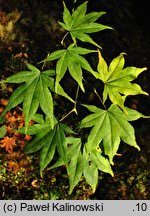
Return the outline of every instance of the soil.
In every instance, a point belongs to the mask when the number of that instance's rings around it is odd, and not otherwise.
[[[37,171],[38,163],[38,156],[35,155],[36,159],[34,162],[33,157],[19,156],[21,153],[17,156],[18,164],[22,162],[22,157],[24,161],[23,170],[16,174],[12,169],[8,175],[8,170],[5,169],[4,160],[10,160],[3,150],[0,153],[1,158],[0,161],[0,199],[48,199],[52,198],[67,199],[137,199],[150,199],[150,168],[150,119],[141,119],[133,123],[136,132],[137,142],[141,149],[140,152],[123,143],[118,152],[123,155],[115,158],[115,164],[113,168],[115,176],[113,178],[106,174],[100,172],[99,185],[94,195],[91,190],[83,180],[70,197],[67,193],[68,187],[68,181],[64,169],[59,169],[56,173],[47,171],[45,178],[41,179]],[[63,8],[61,0],[51,1],[33,0],[35,1],[0,0],[0,23],[6,26],[12,18],[15,24],[13,31],[9,30],[0,41],[0,78],[3,79],[25,68],[24,60],[34,64],[45,58],[48,53],[60,48],[60,42],[64,34],[58,25],[57,20],[61,20]],[[136,83],[140,84],[143,90],[150,93],[150,87],[149,83],[150,75],[150,17],[148,1],[138,2],[134,0],[119,1],[117,0],[89,0],[88,7],[88,11],[105,11],[108,13],[102,17],[100,22],[113,27],[113,30],[107,30],[97,34],[92,35],[96,42],[101,45],[104,58],[109,62],[121,52],[125,52],[126,66],[147,67],[147,71],[144,72],[137,78]],[[127,100],[127,105],[136,109],[146,115],[149,115],[150,101],[150,97],[141,95],[132,97]],[[13,85],[1,86],[0,93],[0,99],[4,99],[8,100],[13,90]],[[70,8],[74,7],[73,0],[65,0],[66,4]],[[27,169],[26,181],[21,181],[26,169]],[[83,0],[77,0],[75,6],[79,5]],[[18,137],[22,141],[26,142],[26,137]],[[96,64],[93,58],[91,63]],[[47,181],[52,184],[47,186]],[[22,152],[21,148],[16,151]],[[6,16],[12,12],[11,16]],[[1,101],[1,106],[5,105]],[[20,111],[16,111],[21,116]]]

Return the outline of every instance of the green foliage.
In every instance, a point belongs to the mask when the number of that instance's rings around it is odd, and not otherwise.
[[[59,23],[63,28],[69,32],[71,36],[73,41],[76,43],[76,41],[77,39],[82,41],[83,42],[88,42],[100,48],[100,46],[95,42],[93,40],[88,34],[89,33],[93,33],[101,31],[107,29],[112,29],[111,27],[104,25],[103,25],[99,23],[95,23],[96,20],[102,16],[106,12],[94,12],[87,14],[86,15],[87,8],[87,4],[88,2],[86,1],[77,8],[77,9],[73,11],[72,16],[70,13],[65,4],[64,2],[64,8],[63,19],[64,23],[60,22]]]
[[[71,44],[67,49],[59,50],[55,51],[48,56],[44,61],[44,62],[48,61],[52,61],[55,60],[59,58],[59,59],[56,64],[56,77],[55,90],[57,93],[58,89],[58,85],[61,80],[64,76],[68,67],[68,70],[70,74],[76,81],[79,85],[82,90],[83,91],[84,91],[84,87],[82,82],[83,78],[82,73],[82,68],[92,73],[94,73],[94,72],[87,60],[81,55],[84,55],[90,53],[95,52],[95,50],[91,50],[79,47],[75,47],[75,44]]]
[[[50,125],[53,129],[54,125],[53,110],[53,101],[51,93],[49,89],[53,90],[54,86],[54,79],[49,76],[53,75],[54,71],[48,70],[50,71],[45,71],[41,73],[36,67],[30,64],[27,64],[27,66],[30,71],[22,71],[14,75],[13,75],[5,80],[6,83],[24,83],[21,85],[15,90],[10,99],[7,107],[3,113],[4,116],[6,112],[15,107],[22,102],[23,102],[23,109],[25,120],[26,128],[26,132],[27,130],[29,121],[32,119],[38,108],[40,104],[40,106],[43,111],[50,119]]]
[[[23,109],[25,120],[25,127],[17,131],[21,133],[33,135],[32,140],[28,143],[24,150],[27,155],[39,151],[40,153],[40,174],[43,175],[45,168],[54,169],[60,166],[65,166],[68,175],[70,187],[69,193],[71,193],[80,180],[84,177],[86,181],[92,188],[95,192],[98,182],[98,177],[99,171],[108,173],[113,176],[112,166],[114,163],[114,156],[117,154],[121,141],[140,150],[140,148],[136,142],[135,132],[133,126],[128,122],[134,121],[140,118],[148,118],[148,117],[124,105],[127,96],[141,94],[149,95],[137,84],[132,82],[141,73],[147,68],[124,67],[125,62],[124,57],[124,53],[113,59],[109,66],[107,64],[98,49],[98,60],[97,71],[93,70],[90,64],[83,55],[90,54],[97,52],[97,47],[100,47],[88,34],[112,28],[95,22],[106,12],[93,12],[86,15],[87,7],[86,1],[75,10],[71,14],[64,3],[63,23],[58,22],[67,32],[62,41],[62,45],[66,48],[57,50],[48,55],[42,62],[44,62],[43,68],[48,61],[53,62],[54,68],[45,71],[41,71],[34,66],[28,63],[27,66],[28,70],[20,72],[7,78],[4,82],[9,83],[17,83],[19,85],[13,93],[5,110],[2,114],[1,121],[6,113],[6,112],[20,104],[23,103]],[[68,117],[72,112],[78,113],[77,104],[79,88],[85,93],[83,81],[83,71],[89,72],[95,79],[100,80],[104,83],[104,90],[100,93],[104,96],[102,100],[96,90],[95,91],[104,109],[92,105],[80,104],[92,113],[83,118],[81,122],[75,122],[70,126],[61,122]],[[53,94],[58,94],[66,98],[74,104],[73,109],[60,119],[55,115],[54,117],[55,110]],[[69,72],[71,76],[78,84],[76,95],[74,100],[65,92],[60,83],[63,83],[64,76]],[[78,39],[96,46],[96,50],[92,50],[77,46]],[[69,32],[73,41],[67,46],[64,42]],[[83,128],[91,128],[87,135],[87,139],[81,135]],[[76,133],[70,128],[74,125],[79,126]],[[1,127],[0,131],[5,135],[5,128]],[[110,107],[106,107],[106,100],[111,103]],[[35,122],[32,126],[29,123],[31,119]],[[42,113],[38,114],[39,108]]]
[[[124,102],[126,97],[130,95],[132,95],[143,94],[148,95],[147,93],[142,90],[140,86],[134,83],[130,83],[135,79],[136,79],[139,74],[147,69],[146,67],[142,68],[130,67],[124,68],[123,69],[125,60],[124,59],[123,53],[122,53],[117,57],[113,59],[109,66],[109,68],[107,64],[101,55],[100,51],[99,54],[99,61],[97,69],[98,70],[98,74],[96,74],[96,77],[104,82],[103,100],[103,104],[105,102],[108,96],[113,103],[113,104],[117,104],[119,106],[123,109],[124,109]]]
[[[130,121],[140,118],[140,117],[147,118],[147,117],[138,112],[128,108],[127,110],[127,114],[122,111],[119,107],[113,104],[106,110],[101,109],[94,106],[88,105],[84,105],[89,111],[94,112],[86,117],[81,121],[81,123],[80,128],[87,127],[92,127],[92,129],[89,134],[87,141],[87,148],[88,148],[90,152],[92,149],[95,150],[100,147],[99,146],[100,142],[104,150],[104,155],[108,155],[110,163],[113,164],[113,158],[116,154],[121,140],[130,145],[133,146],[139,150],[141,150],[140,149],[136,142],[135,136],[134,129],[130,123],[127,121]]]

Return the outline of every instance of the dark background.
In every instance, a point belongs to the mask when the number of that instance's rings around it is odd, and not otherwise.
[[[141,85],[142,89],[149,93],[150,93],[150,86],[149,82],[150,78],[150,22],[149,1],[125,0],[89,0],[88,7],[88,12],[93,11],[104,11],[108,12],[100,20],[101,23],[113,27],[113,30],[106,30],[92,35],[95,41],[102,46],[102,54],[108,63],[121,52],[128,53],[125,57],[126,61],[126,66],[147,67],[147,71],[143,72],[137,79],[136,82]],[[64,34],[65,33],[58,28],[57,20],[62,20],[62,16],[63,8],[61,0],[42,0],[25,1],[19,0],[0,0],[0,10],[9,13],[14,10],[21,11],[21,17],[16,24],[19,30],[15,41],[9,42],[0,41],[0,56],[1,60],[0,67],[0,76],[7,76],[14,73],[14,66],[10,65],[11,56],[21,52],[25,52],[28,54],[30,61],[34,64],[46,57],[46,54],[60,48],[60,42]],[[150,193],[149,189],[150,185],[150,173],[149,169],[150,165],[150,119],[140,119],[134,123],[138,145],[141,147],[141,153],[124,144],[120,151],[124,156],[116,159],[116,163],[113,169],[115,173],[114,179],[104,174],[105,179],[101,181],[95,195],[90,198],[97,199],[150,199]],[[149,115],[150,107],[150,97],[141,95],[139,96],[132,97],[127,100],[127,105],[135,108],[145,114]],[[81,0],[77,0],[75,5],[72,0],[65,0],[67,7],[71,9],[76,6],[85,1]],[[9,48],[11,45],[11,51]]]

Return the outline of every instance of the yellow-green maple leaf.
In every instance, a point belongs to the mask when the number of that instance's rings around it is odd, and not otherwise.
[[[109,67],[99,51],[98,52],[99,61],[98,64],[97,68],[98,74],[97,72],[96,78],[97,78],[103,81],[104,84],[103,99],[104,104],[108,97],[109,97],[111,101],[115,104],[119,106],[124,110],[125,110],[124,105],[125,98],[130,95],[136,95],[141,94],[148,95],[148,93],[142,90],[140,86],[136,83],[132,83],[132,81],[138,77],[138,75],[147,69],[146,67],[142,68],[133,67],[133,66],[128,67],[124,68],[125,59],[124,58],[124,54],[126,53],[122,53],[111,61]]]

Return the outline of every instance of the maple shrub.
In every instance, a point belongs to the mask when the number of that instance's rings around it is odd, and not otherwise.
[[[141,94],[148,95],[138,84],[132,82],[137,76],[148,68],[137,68],[132,66],[124,67],[125,61],[123,53],[113,59],[109,65],[105,61],[100,52],[101,47],[88,34],[101,31],[107,29],[111,29],[111,27],[95,22],[106,12],[91,12],[87,14],[87,2],[85,2],[70,12],[64,2],[63,21],[59,23],[66,33],[61,42],[63,49],[57,50],[51,53],[41,62],[43,65],[41,71],[33,65],[28,63],[26,65],[28,70],[19,72],[0,82],[7,83],[15,83],[19,84],[12,94],[8,104],[1,116],[1,121],[3,120],[6,113],[11,109],[22,103],[22,109],[24,114],[25,126],[17,131],[21,133],[31,135],[32,139],[28,142],[24,150],[26,154],[32,153],[40,151],[39,170],[41,177],[45,168],[52,169],[56,168],[60,166],[65,166],[67,171],[70,187],[69,193],[71,194],[74,188],[84,176],[86,181],[91,187],[94,193],[98,183],[98,175],[99,171],[108,173],[113,176],[112,166],[114,157],[117,153],[121,141],[140,150],[140,148],[136,142],[134,127],[128,122],[134,121],[140,118],[149,118],[139,112],[124,105],[127,96]],[[101,97],[98,93],[98,89],[92,88],[103,106],[98,107],[94,105],[80,104],[81,107],[90,113],[79,122],[74,122],[78,129],[73,131],[72,127],[62,122],[69,116],[74,113],[78,116],[77,101],[79,104],[79,91],[85,92],[84,82],[86,78],[83,79],[83,71],[92,75],[94,79],[104,86]],[[53,94],[61,95],[58,98],[62,101],[62,96],[68,99],[68,103],[72,103],[72,109],[60,119],[55,115],[54,117],[55,106],[59,106],[59,102],[54,106],[55,98]],[[63,79],[68,72],[77,85],[76,99],[69,96],[62,86]],[[85,56],[88,54],[92,55],[97,52],[98,60],[97,71],[93,70],[91,65]],[[94,48],[93,50],[78,46],[80,40],[84,44],[91,44]],[[43,69],[47,62],[52,62],[55,67],[44,71]],[[81,131],[86,130],[82,128],[88,128],[87,137],[83,139]],[[68,46],[64,43],[67,37],[70,42]],[[31,126],[29,123],[31,120],[35,122]]]

